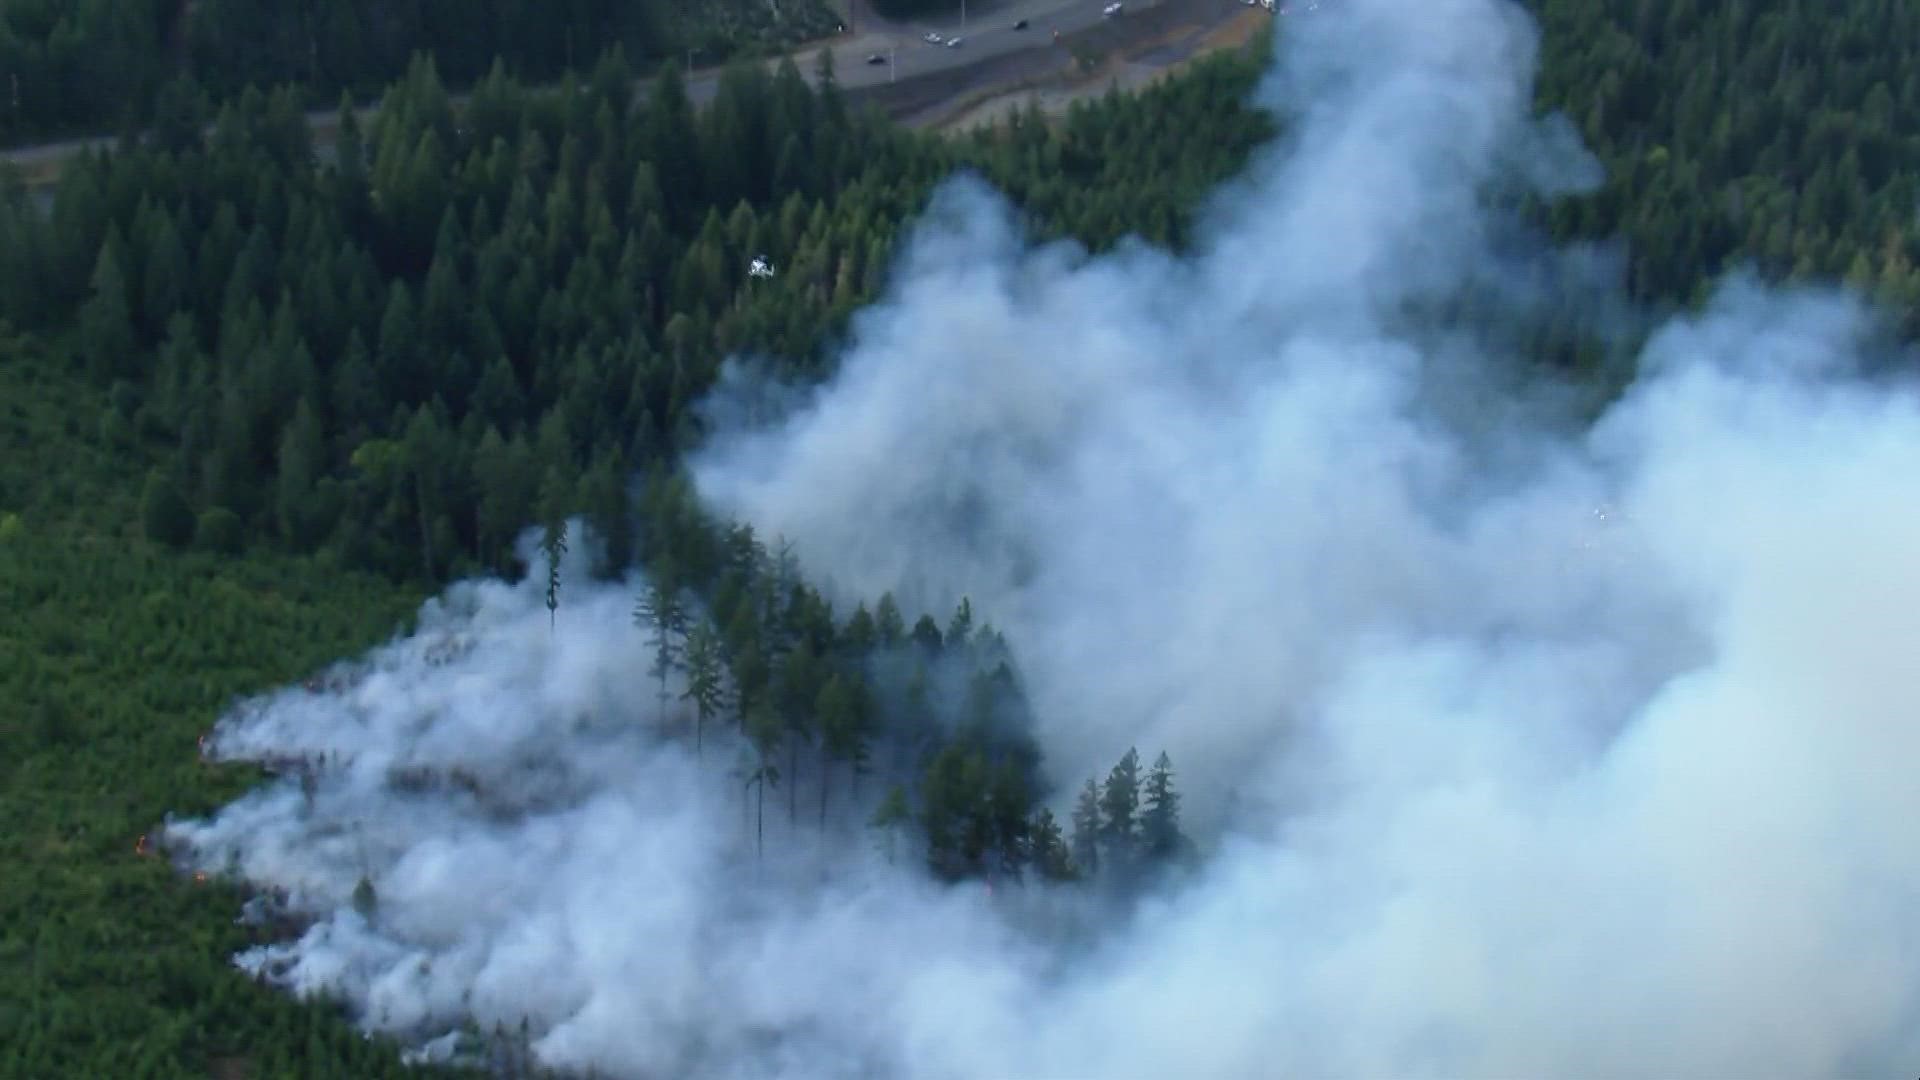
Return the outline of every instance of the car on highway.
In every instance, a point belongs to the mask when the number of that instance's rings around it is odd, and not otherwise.
[[[930,31],[923,35],[923,40],[930,44],[941,45],[943,40],[940,34]]]
[[[874,53],[867,56],[865,62],[869,65],[877,65],[884,64],[888,61],[885,55],[878,53]]]
[[[1012,29],[1016,31],[1023,31],[1029,28],[1029,19],[1022,18],[1014,23]]]
[[[1122,13],[1123,9],[1123,3],[1119,2],[1107,4],[1103,10],[1103,17],[1110,18],[1116,17]]]
[[[945,41],[945,46],[949,48],[957,48],[961,46],[963,42],[962,38],[956,36]]]

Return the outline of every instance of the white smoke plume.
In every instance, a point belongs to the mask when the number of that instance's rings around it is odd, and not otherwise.
[[[772,426],[723,429],[694,465],[712,506],[792,539],[804,570],[848,601],[891,589],[932,610],[964,594],[1007,635],[1028,682],[1052,779],[1067,789],[1132,747],[1171,752],[1208,857],[1197,880],[1093,931],[1069,892],[1008,898],[937,886],[862,849],[787,853],[756,872],[724,734],[703,761],[659,737],[628,587],[600,592],[573,578],[551,629],[539,582],[461,586],[348,688],[287,689],[225,719],[213,747],[231,756],[338,755],[304,790],[291,780],[171,832],[201,863],[280,887],[318,922],[299,940],[242,957],[300,990],[336,989],[378,1026],[427,1038],[465,1017],[529,1026],[544,1061],[625,1076],[1820,1076],[1891,1073],[1920,1060],[1920,841],[1912,837],[1920,691],[1909,656],[1920,632],[1919,400],[1860,372],[1872,315],[1840,294],[1728,285],[1707,310],[1652,335],[1633,386],[1592,424],[1570,423],[1552,395],[1513,389],[1509,357],[1476,326],[1431,323],[1463,291],[1517,313],[1580,277],[1583,255],[1517,251],[1486,193],[1577,189],[1595,176],[1562,127],[1528,119],[1534,30],[1507,0],[1345,0],[1285,32],[1262,98],[1288,117],[1287,136],[1218,198],[1196,252],[1178,257],[1136,246],[1099,257],[1027,244],[1009,207],[971,180],[944,188],[832,379]],[[408,765],[439,770],[410,795],[390,783]],[[363,875],[378,897],[369,919],[352,902]]]

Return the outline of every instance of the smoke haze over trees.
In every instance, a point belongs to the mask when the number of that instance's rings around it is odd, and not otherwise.
[[[315,171],[291,95],[246,97],[204,147],[194,134],[71,169],[48,221],[15,192],[0,215],[0,396],[14,451],[0,465],[0,580],[17,583],[0,658],[18,691],[7,864],[29,867],[0,901],[1,1014],[29,1018],[0,1061],[26,1075],[203,1075],[237,1053],[262,1072],[398,1073],[392,1048],[219,972],[231,955],[266,981],[340,994],[350,1018],[432,1058],[481,1047],[494,1061],[741,1076],[1882,1073],[1913,1061],[1919,954],[1902,928],[1920,873],[1908,833],[1914,516],[1901,496],[1920,461],[1920,412],[1909,384],[1912,176],[1901,10],[1868,2],[1718,9],[1543,3],[1540,80],[1528,22],[1497,0],[1350,0],[1280,37],[1274,70],[1231,56],[1151,93],[948,143],[889,129],[786,73],[735,73],[712,111],[616,101],[617,61],[557,101],[495,78],[463,115],[421,64],[336,167]],[[351,566],[448,589],[388,645],[366,648],[403,600]],[[231,693],[278,686],[227,710],[207,749],[280,775],[192,764],[193,738]],[[1771,288],[1727,271],[1748,258],[1762,280],[1845,272],[1864,292]],[[1750,86],[1733,105],[1709,97],[1716,56]],[[202,884],[148,860],[163,838]],[[1572,126],[1527,119],[1539,102],[1566,107]],[[750,281],[744,260],[764,250],[781,273]]]
[[[368,1023],[421,1039],[530,1016],[532,1053],[563,1067],[727,1075],[1366,1074],[1854,1072],[1910,1058],[1920,951],[1902,945],[1903,900],[1920,881],[1903,825],[1915,798],[1898,773],[1914,697],[1895,643],[1913,633],[1903,556],[1920,523],[1892,493],[1920,461],[1920,406],[1910,389],[1866,379],[1874,319],[1848,297],[1727,282],[1701,313],[1659,323],[1642,348],[1639,319],[1589,326],[1605,347],[1638,349],[1636,380],[1589,425],[1486,317],[1606,288],[1588,253],[1520,243],[1515,193],[1549,200],[1596,187],[1601,173],[1561,127],[1529,118],[1533,26],[1499,0],[1353,1],[1287,37],[1259,94],[1286,132],[1206,209],[1185,252],[1033,243],[1007,202],[973,177],[943,183],[824,382],[773,394],[752,362],[731,364],[703,406],[688,503],[782,539],[735,588],[791,597],[778,621],[736,599],[726,623],[790,628],[777,665],[731,643],[745,752],[730,784],[702,745],[662,736],[645,657],[679,686],[666,593],[593,582],[578,547],[551,626],[529,582],[459,587],[361,680],[314,696],[295,689],[234,713],[213,742],[222,755],[340,757],[310,799],[285,782],[169,832],[197,864],[296,889],[318,922],[297,942],[248,954],[270,977],[358,1001]],[[859,689],[889,678],[828,660],[867,621],[927,650],[982,640],[1013,662],[908,679],[892,712],[965,707],[902,798],[870,792],[881,828],[916,817],[927,864],[801,839],[807,756],[859,728]],[[1136,910],[1121,895],[1062,885],[946,889],[1043,837],[1038,862],[1131,881],[1189,849],[1181,828],[1197,830],[1198,854]],[[836,755],[825,751],[809,783],[830,815]],[[658,555],[651,574],[705,580],[684,552]],[[1207,1026],[1169,1026],[1165,1002],[1207,1011]],[[857,604],[892,592],[903,612],[861,620]],[[470,643],[436,663],[438,636]],[[350,903],[364,877],[379,906]]]

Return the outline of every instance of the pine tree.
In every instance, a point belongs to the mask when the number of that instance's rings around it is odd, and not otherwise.
[[[753,754],[745,782],[748,788],[756,790],[756,856],[764,856],[764,803],[768,786],[778,787],[782,774],[773,757],[784,728],[776,711],[766,699],[756,699],[748,710],[745,723]]]
[[[297,406],[293,421],[284,434],[279,448],[277,504],[278,517],[282,538],[296,550],[307,551],[318,538],[315,489],[324,463],[324,440],[317,417],[309,402],[304,397]]]
[[[1141,818],[1141,843],[1147,858],[1155,860],[1167,860],[1178,854],[1183,840],[1179,826],[1179,793],[1174,789],[1170,759],[1163,750],[1157,757],[1147,777],[1144,787],[1145,810]]]
[[[1071,854],[1059,824],[1049,809],[1043,807],[1035,815],[1029,827],[1031,858],[1033,864],[1044,879],[1055,881],[1069,880],[1073,875],[1073,863]]]
[[[1110,773],[1100,797],[1100,807],[1102,820],[1101,845],[1103,858],[1110,870],[1124,872],[1132,867],[1139,847],[1138,823],[1136,819],[1139,802],[1138,754],[1131,748]]]
[[[664,574],[656,573],[636,604],[633,615],[636,625],[650,632],[648,644],[653,656],[647,673],[658,681],[659,723],[665,727],[669,699],[668,680],[670,675],[683,669],[683,641],[686,625],[686,614],[676,587]]]
[[[707,721],[721,714],[724,708],[723,663],[719,636],[710,620],[703,618],[696,623],[686,642],[685,659],[688,686],[681,696],[692,703],[695,713],[696,757],[702,753],[704,727]]]
[[[802,640],[791,650],[780,664],[777,688],[779,695],[779,712],[785,724],[788,750],[788,767],[790,824],[797,824],[797,774],[800,750],[814,735],[813,725],[817,698],[822,680],[820,666],[809,643]]]
[[[931,616],[923,614],[913,627],[911,637],[929,656],[936,655],[941,651],[943,643],[941,631]]]
[[[1072,817],[1073,834],[1071,843],[1073,860],[1081,875],[1090,878],[1098,873],[1100,864],[1100,839],[1103,829],[1101,814],[1101,794],[1098,782],[1089,777],[1079,796]]]
[[[879,843],[883,855],[890,864],[897,857],[897,843],[900,831],[913,817],[904,786],[895,783],[890,789],[871,819],[870,827],[880,832]]]
[[[142,504],[143,529],[148,539],[157,543],[176,548],[184,547],[192,541],[196,525],[194,513],[176,485],[156,469],[148,478]]]
[[[135,340],[127,284],[123,271],[124,251],[116,229],[101,247],[90,281],[91,295],[79,311],[79,327],[83,353],[89,373],[102,380],[128,372],[134,368]]]
[[[857,772],[865,755],[865,741],[852,685],[836,672],[828,678],[820,690],[815,703],[816,720],[820,729],[820,784],[819,827],[825,831],[832,765],[836,761],[846,761]]]
[[[1017,877],[1023,867],[1034,857],[1030,827],[1031,797],[1025,778],[1016,761],[1004,760],[996,764],[981,813],[990,845],[998,858],[999,869]]]
[[[883,595],[878,603],[874,619],[877,640],[882,647],[890,648],[899,644],[906,637],[906,628],[902,614],[890,591]]]
[[[371,880],[363,874],[359,879],[352,893],[352,906],[363,918],[372,919],[377,909],[377,895]]]
[[[863,658],[872,651],[877,641],[877,631],[875,622],[864,603],[860,603],[849,619],[841,635],[844,648],[847,654],[855,658]]]
[[[950,648],[963,649],[969,644],[972,633],[972,611],[970,600],[963,597],[956,609],[945,632],[944,641]]]
[[[187,305],[187,291],[191,284],[190,260],[171,215],[161,212],[155,233],[149,240],[143,279],[141,308],[145,324],[156,337],[175,313]]]
[[[550,613],[550,631],[557,627],[557,615],[558,599],[561,581],[560,570],[561,560],[567,550],[567,527],[565,519],[549,521],[544,530],[541,546],[547,562],[548,578],[546,593],[546,605]]]

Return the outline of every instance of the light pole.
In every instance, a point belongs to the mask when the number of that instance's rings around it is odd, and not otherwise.
[[[889,81],[891,83],[897,82],[897,66],[896,62],[897,50],[897,46],[890,46],[888,63],[890,76]]]

